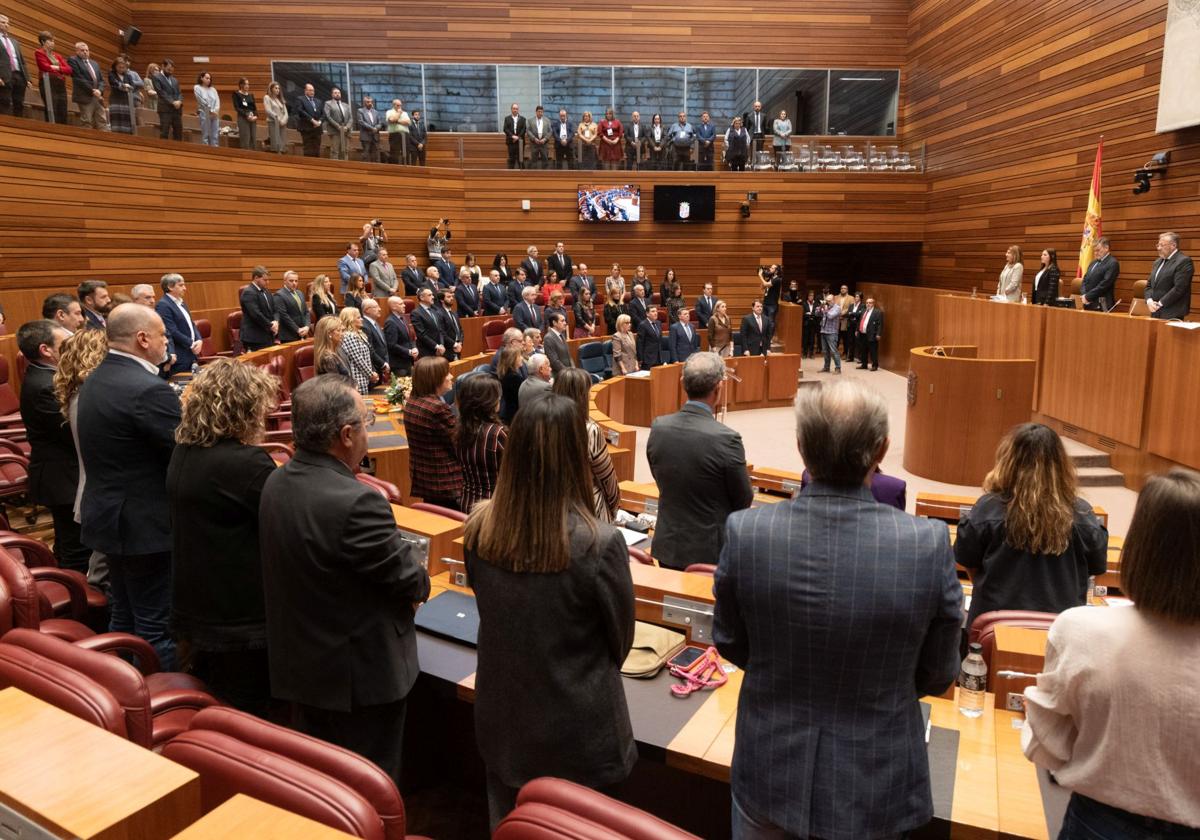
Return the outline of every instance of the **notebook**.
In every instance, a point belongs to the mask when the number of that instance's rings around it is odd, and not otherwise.
[[[420,629],[443,638],[464,643],[473,647],[477,645],[479,621],[476,599],[472,596],[453,591],[444,591],[424,604],[416,611],[415,624]]]

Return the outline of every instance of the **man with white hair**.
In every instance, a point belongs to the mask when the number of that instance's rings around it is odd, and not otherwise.
[[[520,386],[518,393],[518,408],[523,408],[552,393],[551,387],[552,369],[548,357],[540,353],[535,353],[529,360],[526,366],[529,373],[528,377]]]
[[[282,343],[297,341],[308,337],[310,333],[310,319],[308,306],[304,296],[299,290],[299,274],[295,271],[289,270],[284,273],[282,286],[272,297],[273,306],[279,326],[279,338]]]
[[[524,287],[521,293],[522,301],[513,311],[513,317],[515,326],[523,330],[533,328],[544,331],[543,309],[536,304],[537,288],[531,284]]]
[[[403,377],[411,375],[412,367],[418,355],[418,350],[416,346],[411,328],[404,318],[406,305],[404,299],[397,296],[388,298],[389,315],[384,326],[384,334],[390,368],[397,375]]]
[[[174,433],[180,421],[181,405],[173,389],[158,376],[158,369],[167,359],[167,336],[161,317],[148,307],[129,302],[114,308],[107,319],[108,355],[82,385],[79,393],[77,427],[79,448],[86,478],[80,509],[82,542],[107,557],[110,573],[112,608],[110,630],[135,633],[155,647],[163,671],[175,670],[175,646],[168,629],[171,601],[170,575],[172,538],[166,491],[166,470],[175,446]]]
[[[693,352],[682,370],[682,385],[689,399],[678,412],[654,419],[646,450],[650,468],[659,489],[659,509],[655,540],[655,555],[661,565],[681,570],[694,563],[715,564],[723,543],[725,519],[733,512],[749,506],[753,498],[742,440],[737,432],[715,420],[715,412],[722,403],[726,377],[725,362],[714,352]]]
[[[743,669],[731,772],[733,837],[897,837],[928,822],[933,815],[928,759],[919,697],[945,692],[958,674],[963,600],[945,523],[908,514],[874,501],[868,483],[889,448],[887,404],[880,394],[859,381],[834,380],[819,387],[800,389],[795,402],[796,443],[814,482],[788,502],[734,513],[727,519],[724,544],[715,576],[714,642],[722,655]]]

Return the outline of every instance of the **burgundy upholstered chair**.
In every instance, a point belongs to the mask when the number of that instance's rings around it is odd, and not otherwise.
[[[227,313],[227,327],[229,332],[231,349],[232,355],[241,355],[244,351],[240,338],[240,329],[242,318],[242,314],[241,309]]]
[[[462,512],[443,507],[438,505],[421,502],[410,505],[410,509],[418,510],[438,515],[461,522],[465,522],[467,518],[467,514]]]
[[[1002,625],[1033,629],[1048,629],[1057,617],[1055,613],[1015,610],[997,610],[978,615],[972,624],[969,633],[969,643],[979,643],[983,646],[982,656],[990,671],[992,653],[994,649],[996,627]]]
[[[294,357],[294,364],[299,382],[303,382],[313,377],[315,373],[313,347],[310,345],[298,348]]]
[[[202,366],[213,361],[218,358],[233,356],[232,351],[216,351],[215,342],[212,337],[212,325],[208,319],[201,318],[193,320],[202,343],[201,351],[196,361]]]
[[[400,840],[407,837],[404,803],[392,779],[373,763],[355,753],[231,708],[214,706],[195,715],[188,729],[166,745],[162,755],[200,774],[202,810],[206,813],[240,792],[361,838],[372,840]]]
[[[518,794],[517,807],[504,818],[493,835],[493,840],[698,840],[696,836],[639,809],[582,786],[564,780],[548,777],[533,780],[525,785]]]
[[[10,381],[10,369],[7,359],[0,355],[0,426],[11,427],[24,426],[20,413],[20,404],[19,399]]]
[[[483,338],[486,349],[494,351],[499,348],[502,342],[502,337],[506,328],[504,319],[488,320],[483,325]]]
[[[645,565],[655,565],[654,561],[646,551],[630,546],[628,549],[629,558],[631,562],[636,562]]]
[[[32,570],[4,549],[0,549],[0,636],[15,628],[29,629],[51,634],[69,641],[74,641],[94,635],[94,630],[79,620],[71,618],[55,618],[47,595],[41,590]],[[67,596],[70,608],[67,612],[82,615],[86,614],[86,597],[72,573],[56,568],[42,571],[43,587],[52,577]]]
[[[366,473],[359,472],[355,474],[355,478],[361,483],[374,489],[382,495],[391,504],[399,505],[403,503],[399,488],[395,484]]]
[[[42,541],[10,531],[0,531],[0,545],[8,558],[22,563],[30,570],[44,605],[43,618],[68,618],[85,624],[102,633],[108,624],[108,600],[104,593],[88,583],[85,575],[77,571],[59,568],[51,549]]]
[[[0,642],[0,686],[17,688],[62,710],[123,738],[128,737],[125,711],[107,689],[86,675],[26,648]]]

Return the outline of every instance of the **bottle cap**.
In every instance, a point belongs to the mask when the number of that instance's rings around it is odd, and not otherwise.
[[[981,643],[975,642],[977,643],[969,643],[969,653],[977,653],[981,654],[983,648]]]

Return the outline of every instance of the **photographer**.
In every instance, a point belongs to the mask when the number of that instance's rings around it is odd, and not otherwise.
[[[450,223],[448,219],[444,218],[436,221],[427,238],[427,249],[429,260],[435,263],[440,257],[443,249],[451,238]]]
[[[369,267],[371,263],[378,259],[380,248],[387,243],[388,239],[383,223],[379,218],[363,224],[359,243],[364,266]]]
[[[761,284],[764,314],[774,322],[779,306],[780,296],[783,280],[782,266],[773,264],[768,267],[759,266],[758,273]]]

